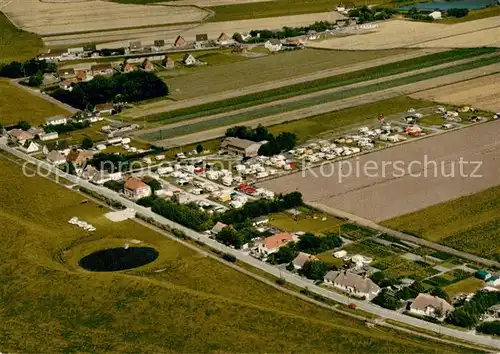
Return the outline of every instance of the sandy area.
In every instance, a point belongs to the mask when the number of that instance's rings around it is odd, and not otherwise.
[[[177,5],[193,5],[205,7],[209,7],[225,5],[244,4],[248,3],[265,2],[274,1],[272,0],[176,0],[174,3]],[[172,4],[172,2],[161,3],[164,4]]]
[[[426,99],[456,105],[468,105],[477,108],[494,112],[500,112],[500,74],[496,74],[450,85],[426,91],[420,92],[411,96],[418,99]]]
[[[59,2],[55,3],[41,2],[37,0],[14,0],[2,10],[16,26],[28,31],[42,35],[122,28],[139,26],[162,25],[201,21],[209,14],[207,11],[191,6],[138,5],[130,5],[104,1]]]
[[[323,176],[319,167],[303,174],[298,173],[262,183],[263,187],[282,193],[298,190],[302,192],[306,201],[311,201],[342,210],[378,222],[419,210],[429,206],[462,196],[475,193],[500,184],[500,171],[498,160],[500,153],[500,141],[498,135],[500,128],[500,121],[495,121],[428,138],[365,155],[345,161],[342,167],[342,172],[345,176],[339,183],[340,167],[337,163],[323,167]],[[462,157],[464,161],[481,161],[479,170],[475,171],[477,164],[471,163],[463,165],[461,172],[459,162]],[[351,165],[352,173],[347,177]],[[475,178],[476,174],[483,176]],[[392,165],[397,161],[397,166]]]
[[[114,222],[119,222],[134,218],[135,216],[135,211],[131,209],[124,209],[126,210],[121,210],[105,213],[105,217]]]
[[[319,42],[311,42],[307,44],[313,47],[335,49],[365,49],[382,49],[417,46],[418,47],[454,47],[456,42],[456,47],[467,46],[499,46],[499,40],[498,29],[500,26],[500,17],[493,17],[479,20],[450,25],[408,21],[402,20],[397,20],[381,22],[378,28],[370,33],[334,38]]]
[[[138,31],[134,35],[136,39],[146,42],[150,42],[156,39],[164,39],[172,43],[178,35],[182,35],[187,41],[193,41],[196,34],[207,33],[210,39],[216,39],[223,32],[231,35],[236,32],[248,32],[254,29],[279,29],[285,26],[304,26],[309,25],[317,21],[334,21],[345,17],[336,12],[326,12],[324,13],[319,13],[258,19],[207,23],[197,26],[193,28],[167,32],[163,29],[151,29],[151,32],[145,33]],[[78,36],[70,38],[66,36],[59,36],[56,42],[55,38],[43,38],[46,43],[51,42],[51,45],[68,45],[75,41]],[[104,43],[100,47],[120,47],[128,44],[128,41],[122,41],[118,40]],[[103,42],[100,39],[100,34],[96,32],[94,41]],[[131,38],[130,30],[127,30],[127,38]],[[116,30],[115,35],[120,34]],[[183,22],[189,21],[187,19]]]

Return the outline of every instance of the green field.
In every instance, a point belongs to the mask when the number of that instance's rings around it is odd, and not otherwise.
[[[473,293],[485,286],[485,282],[479,279],[471,277],[447,286],[442,289],[452,298],[457,295],[461,293]]]
[[[0,79],[0,121],[4,126],[14,124],[21,120],[29,121],[33,125],[38,125],[44,123],[46,118],[56,115],[62,115],[69,116],[71,113],[54,104],[32,94],[23,89],[11,84],[9,80],[5,79]]]
[[[440,204],[403,216],[383,222],[385,226],[405,232],[467,252],[500,261],[500,246],[498,242],[498,232],[500,228],[500,187],[495,187],[470,196],[463,197]]]
[[[21,30],[16,27],[8,20],[4,14],[0,12],[0,63],[15,61],[23,61],[31,58],[41,53],[43,49],[43,43],[40,37],[32,33],[26,32]]]
[[[186,120],[235,110],[306,94],[344,86],[412,71],[413,70],[421,69],[497,51],[493,48],[481,48],[477,49],[459,49],[441,53],[432,54],[422,57],[417,60],[413,59],[401,61],[370,68],[310,81],[228,99],[152,115],[147,117],[147,121],[167,121],[171,123],[182,120]],[[353,92],[358,92],[413,82],[427,78],[446,74],[474,67],[474,65],[485,65],[491,61],[495,63],[499,59],[495,57],[476,62],[438,70],[377,84],[354,89]],[[341,94],[337,92],[322,96],[324,100],[331,100],[331,95],[337,96]],[[307,100],[312,101],[322,100],[316,97]],[[244,64],[254,61],[252,60],[237,64]],[[195,82],[190,84],[195,87]]]
[[[325,234],[329,232],[337,233],[340,225],[343,223],[342,220],[336,218],[330,215],[320,213],[308,214],[303,213],[296,216],[285,212],[270,215],[269,219],[269,223],[283,231],[290,232],[296,232],[301,231],[316,234]],[[326,221],[322,219],[326,217]]]
[[[2,288],[0,319],[0,350],[11,352],[218,352],[335,352],[339,353],[370,352],[440,353],[445,351],[468,352],[380,328],[369,328],[363,323],[315,306],[277,291],[131,221],[112,223],[103,216],[106,210],[90,202],[82,204],[84,197],[44,179],[23,177],[20,167],[2,159],[0,163],[2,188],[0,192],[0,222],[2,229],[0,240],[3,251],[0,255],[0,281]],[[133,238],[159,250],[160,257],[150,264],[134,270],[110,273],[87,272],[78,267],[77,262],[82,256],[99,249],[122,246]],[[94,225],[98,230],[90,234],[66,222],[73,215]]]
[[[217,60],[222,61],[223,57],[229,57],[236,62],[225,66],[209,65],[203,67],[188,69],[191,71],[182,70],[189,74],[164,79],[171,89],[171,96],[176,99],[187,99],[223,91],[230,90],[280,79],[284,79],[307,74],[317,71],[372,60],[379,58],[401,54],[411,50],[401,49],[382,51],[338,51],[307,49],[301,50],[274,54],[250,59],[242,56],[229,54],[227,51],[215,56],[213,52],[200,54],[194,53],[195,58],[201,56],[202,61],[204,55],[208,55],[207,61],[210,65],[210,55],[212,55],[212,64],[217,64]],[[177,57],[173,56],[173,60],[181,60],[182,54]],[[228,81],[228,73],[231,79]]]

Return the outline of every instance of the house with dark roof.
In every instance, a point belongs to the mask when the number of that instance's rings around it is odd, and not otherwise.
[[[282,42],[278,39],[276,39],[272,38],[265,42],[264,47],[270,51],[272,52],[276,52],[281,50],[283,46]]]
[[[228,151],[237,155],[241,155],[245,157],[253,157],[258,156],[258,152],[260,147],[261,147],[262,143],[249,140],[232,137],[228,137],[221,143],[220,148]]]
[[[340,271],[330,271],[325,275],[323,280],[325,285],[334,287],[357,297],[364,297],[367,299],[373,299],[380,291],[380,287],[365,275],[360,275],[344,270]]]
[[[174,42],[174,46],[177,47],[182,47],[186,45],[187,43],[183,37],[179,35]]]
[[[424,293],[420,293],[411,304],[409,310],[412,313],[423,316],[428,316],[440,318],[445,316],[454,308],[447,301],[439,297]]]

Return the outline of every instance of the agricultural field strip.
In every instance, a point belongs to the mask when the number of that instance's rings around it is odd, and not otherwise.
[[[416,83],[395,87],[335,101],[293,111],[273,115],[248,121],[244,124],[254,128],[260,124],[266,126],[274,125],[286,122],[307,118],[321,114],[335,111],[364,104],[414,93],[445,85],[468,80],[500,72],[500,64],[494,64],[488,66],[474,69],[430,79]],[[225,132],[230,125],[226,126],[168,139],[155,141],[155,143],[165,147],[175,147],[213,139],[224,136]]]
[[[76,184],[79,184],[102,195],[106,196],[123,204],[124,206],[132,208],[146,216],[152,217],[156,221],[180,230],[184,232],[190,238],[201,241],[213,249],[219,249],[224,252],[231,254],[242,261],[249,264],[254,267],[270,274],[276,277],[283,277],[286,281],[302,288],[307,287],[309,290],[327,298],[345,304],[354,303],[361,310],[375,314],[381,317],[395,320],[400,322],[419,327],[424,327],[433,332],[461,339],[468,342],[487,346],[493,348],[500,348],[500,341],[489,337],[473,335],[465,332],[427,322],[373,305],[364,301],[356,300],[351,298],[311,284],[310,282],[286,272],[282,272],[277,268],[256,259],[239,251],[223,245],[212,239],[205,237],[187,228],[177,224],[154,213],[150,209],[139,206],[129,200],[122,197],[108,189],[99,187],[72,175],[68,175],[56,168],[42,161],[37,160],[5,145],[0,145],[0,148],[18,157],[40,166],[44,166],[58,175],[66,178]]]
[[[346,90],[338,90],[332,93],[325,93],[321,95],[299,100],[290,100],[277,105],[268,105],[264,108],[246,109],[239,113],[230,114],[226,114],[219,116],[208,117],[195,123],[187,122],[187,124],[183,124],[173,128],[168,127],[149,133],[139,135],[142,139],[154,141],[158,139],[171,138],[222,126],[244,122],[262,118],[268,116],[272,117],[276,114],[284,115],[288,112],[299,112],[304,109],[320,106],[355,96],[361,96],[369,92],[374,92],[390,88],[402,86],[407,86],[411,83],[425,82],[426,80],[447,75],[451,72],[443,72],[446,68],[433,71],[429,71],[408,77],[399,78],[389,81],[384,81]],[[499,62],[500,56],[486,60],[476,61],[476,67],[480,65],[486,65]],[[464,68],[457,66],[450,69],[455,69],[451,73],[455,73]]]
[[[311,93],[303,95],[299,95],[284,99],[272,101],[267,103],[256,105],[219,114],[191,119],[184,119],[178,122],[167,124],[159,128],[151,129],[141,132],[142,135],[154,132],[160,130],[167,131],[171,129],[189,125],[205,121],[216,120],[221,118],[267,107],[284,104],[297,101],[304,100],[337,92],[346,91],[350,89],[362,87],[384,82],[420,74],[459,65],[475,61],[479,59],[485,59],[493,57],[500,57],[500,54],[496,53],[491,53],[483,56],[475,57],[471,59],[465,59],[453,62],[406,72],[399,74],[384,77],[343,86]],[[166,121],[166,123],[170,122],[176,119],[170,119]]]
[[[132,119],[142,117],[146,115],[152,115],[203,104],[255,93],[279,88],[338,75],[405,60],[413,59],[434,53],[447,51],[445,50],[432,51],[424,50],[418,50],[416,51],[382,58],[359,63],[352,65],[343,65],[337,68],[318,71],[313,73],[291,78],[263,83],[233,90],[229,90],[192,99],[175,102],[171,102],[161,101],[143,105],[139,108],[126,111],[123,115],[125,119]]]

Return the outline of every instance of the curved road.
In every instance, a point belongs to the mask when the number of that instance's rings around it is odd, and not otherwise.
[[[367,301],[355,300],[346,296],[312,284],[310,280],[302,278],[251,257],[243,252],[225,246],[207,237],[154,213],[149,209],[138,205],[119,194],[104,187],[94,185],[78,177],[66,174],[54,166],[34,158],[8,146],[0,144],[1,149],[15,156],[54,173],[54,174],[120,203],[126,207],[130,208],[143,215],[151,218],[156,222],[184,232],[186,236],[204,243],[210,247],[233,255],[238,259],[274,276],[283,278],[290,283],[337,302],[344,304],[355,303],[359,309],[376,315],[384,319],[389,319],[417,327],[443,335],[456,338],[466,342],[486,346],[491,348],[500,349],[500,340],[454,329],[431,323],[390,310],[379,307]]]

